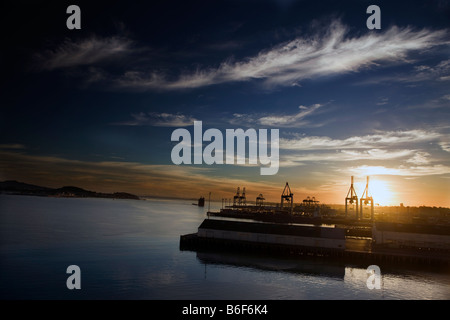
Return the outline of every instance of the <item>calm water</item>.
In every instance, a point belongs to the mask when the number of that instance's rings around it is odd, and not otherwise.
[[[382,285],[380,290],[369,290],[366,285],[366,266],[354,266],[298,259],[278,259],[249,255],[189,252],[179,250],[179,235],[196,232],[198,226],[205,217],[206,210],[192,205],[190,201],[149,200],[143,201],[99,199],[79,199],[0,195],[0,299],[7,299],[239,299],[450,299],[450,274],[414,269],[409,270],[381,267]],[[73,263],[81,268],[81,290],[68,290],[66,286],[66,268]],[[212,208],[218,208],[219,204],[212,204]]]

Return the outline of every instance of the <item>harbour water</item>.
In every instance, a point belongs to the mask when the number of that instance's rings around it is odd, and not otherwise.
[[[180,235],[194,232],[206,216],[207,204],[204,208],[192,205],[191,200],[172,200],[150,199],[140,201],[84,198],[55,198],[28,196],[0,195],[0,299],[84,299],[213,300],[259,299],[263,300],[334,299],[450,299],[450,271],[388,266],[381,266],[381,288],[369,290],[366,283],[368,276],[365,265],[350,265],[324,260],[308,260],[297,258],[277,258],[258,255],[230,253],[180,251],[179,246]],[[67,275],[66,270],[69,265],[78,265],[81,270],[81,290],[69,290],[66,286]],[[211,203],[211,210],[220,208],[221,203]]]

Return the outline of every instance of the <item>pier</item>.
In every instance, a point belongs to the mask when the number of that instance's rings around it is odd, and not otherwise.
[[[371,238],[346,237],[343,229],[337,228],[305,227],[289,225],[265,223],[254,223],[207,219],[200,225],[197,233],[181,235],[180,240],[180,251],[226,251],[260,253],[276,256],[294,256],[310,258],[331,259],[351,263],[367,265],[389,263],[394,264],[423,265],[444,267],[450,272],[450,255],[448,250],[424,248],[393,247],[382,244],[374,244]]]
[[[403,252],[388,250],[376,250],[368,249],[368,240],[346,240],[348,248],[342,250],[330,248],[274,244],[224,239],[216,239],[200,237],[195,233],[180,236],[180,250],[185,251],[200,251],[205,250],[247,252],[263,253],[270,255],[286,255],[303,257],[328,258],[339,260],[351,263],[378,264],[384,263],[418,264],[422,265],[450,267],[450,258],[434,252]],[[357,249],[363,247],[362,251]]]

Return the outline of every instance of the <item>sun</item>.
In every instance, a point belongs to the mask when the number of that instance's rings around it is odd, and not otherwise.
[[[394,200],[393,191],[388,181],[382,180],[375,178],[370,177],[369,184],[369,196],[372,196],[375,205],[379,205],[383,206],[392,205]],[[362,182],[355,183],[355,185],[358,196],[362,196],[364,190],[366,185],[366,181]]]
[[[374,180],[369,183],[369,192],[371,192],[374,200],[374,203],[377,203],[381,205],[388,205],[392,203],[393,199],[393,193],[390,187],[388,182],[381,180]]]

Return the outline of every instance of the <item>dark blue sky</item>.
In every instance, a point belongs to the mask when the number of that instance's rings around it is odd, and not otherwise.
[[[4,41],[1,57],[1,110],[0,125],[2,161],[1,178],[54,186],[68,183],[91,189],[111,190],[116,188],[141,194],[160,195],[171,192],[178,196],[195,197],[206,189],[216,190],[216,198],[224,197],[238,185],[247,184],[257,194],[264,185],[267,193],[276,195],[287,179],[294,182],[300,196],[319,195],[327,202],[338,202],[351,174],[363,180],[365,175],[378,176],[380,184],[391,191],[385,202],[406,202],[425,185],[431,191],[440,190],[440,204],[450,205],[449,192],[450,30],[450,1],[269,1],[225,1],[95,2],[77,1],[81,11],[81,30],[68,30],[66,9],[72,2],[16,2],[2,5]],[[182,127],[192,130],[193,120],[202,120],[205,128],[276,128],[280,130],[280,171],[275,177],[259,176],[259,168],[244,166],[174,166],[170,160],[172,130]],[[368,30],[366,9],[371,3],[381,7],[381,30]],[[419,184],[407,192],[402,186],[415,180]]]

